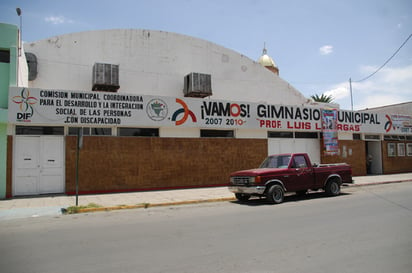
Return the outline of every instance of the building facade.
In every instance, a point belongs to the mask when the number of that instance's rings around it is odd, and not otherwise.
[[[1,93],[8,99],[4,109],[8,118],[3,118],[6,176],[2,182],[6,197],[32,194],[55,193],[74,194],[77,185],[80,193],[92,193],[226,185],[230,172],[240,169],[257,167],[268,154],[288,152],[308,152],[315,163],[346,162],[352,165],[355,175],[364,175],[368,170],[373,174],[412,171],[412,113],[399,119],[394,113],[356,112],[338,110],[336,105],[314,104],[279,76],[279,69],[254,61],[238,53],[204,40],[168,32],[143,30],[106,30],[69,34],[25,44],[24,50],[28,65],[27,84],[20,85],[10,81],[9,88]],[[385,140],[385,136],[398,136],[395,146]],[[410,163],[403,166],[396,165],[396,160]],[[365,164],[372,156],[372,164]]]
[[[22,49],[19,37],[19,29],[14,25],[0,23],[0,105],[0,199],[5,198],[6,189],[7,165],[8,165],[7,150],[8,123],[8,91],[10,86],[20,86],[27,85],[27,68],[25,56],[22,52]]]

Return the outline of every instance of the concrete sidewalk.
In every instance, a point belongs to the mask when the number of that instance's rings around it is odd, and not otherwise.
[[[234,200],[234,195],[228,191],[227,187],[215,187],[211,188],[204,188],[152,191],[124,193],[89,195],[79,195],[79,206],[83,206],[94,203],[105,208],[116,207],[136,207],[168,205]],[[56,195],[49,195],[45,196],[21,197],[5,200],[0,200],[0,220],[48,215],[56,215],[61,214],[61,209],[75,205],[76,196]],[[359,176],[354,178],[354,184],[349,186],[362,186],[387,183],[394,183],[412,181],[412,173],[405,173],[403,174],[381,175]]]

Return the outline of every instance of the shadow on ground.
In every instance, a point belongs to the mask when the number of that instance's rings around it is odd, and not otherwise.
[[[341,192],[340,195],[336,196],[328,196],[326,193],[322,192],[311,192],[313,193],[308,193],[303,195],[291,194],[286,195],[284,199],[283,203],[296,202],[303,202],[309,200],[323,199],[330,198],[338,198],[344,196],[351,195],[351,193],[345,193]],[[268,205],[273,206],[274,204],[269,203],[266,198],[252,197],[250,200],[246,201],[240,201],[236,200],[231,202],[233,203],[251,206],[259,206]]]

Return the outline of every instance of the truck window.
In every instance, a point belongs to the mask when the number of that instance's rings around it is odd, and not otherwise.
[[[280,156],[271,156],[267,157],[264,161],[260,166],[260,168],[287,168],[289,164],[290,159],[290,155],[284,155]]]
[[[301,155],[298,155],[294,157],[294,161],[292,165],[292,168],[307,168],[307,164],[305,156]]]

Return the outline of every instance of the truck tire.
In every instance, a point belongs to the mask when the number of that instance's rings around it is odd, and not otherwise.
[[[340,184],[338,180],[337,179],[333,179],[328,182],[327,183],[325,187],[325,191],[327,195],[332,196],[336,196],[340,194]]]
[[[238,201],[244,202],[249,200],[251,196],[248,194],[239,193],[235,193],[235,196]]]
[[[283,202],[284,198],[284,190],[281,185],[275,184],[270,187],[266,195],[269,202],[273,204],[278,204]]]

